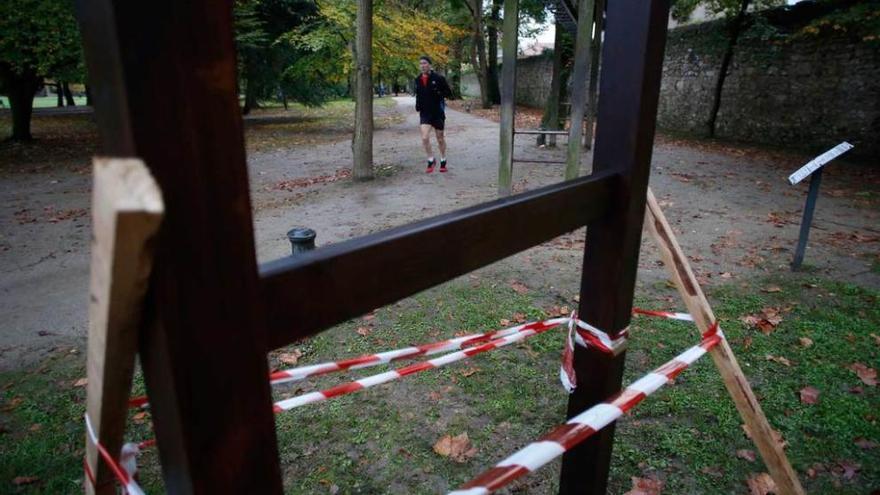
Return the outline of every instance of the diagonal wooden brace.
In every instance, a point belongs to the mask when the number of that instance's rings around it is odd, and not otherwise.
[[[94,163],[94,179],[92,199],[92,244],[89,313],[87,413],[100,442],[113,455],[120,454],[141,323],[141,309],[152,265],[152,240],[158,231],[164,209],[161,193],[145,165],[138,159],[95,158]],[[94,485],[86,480],[86,494],[117,494],[113,473],[104,462],[100,462],[97,448],[86,438],[86,464],[95,479]]]
[[[721,375],[725,385],[752,437],[781,495],[802,495],[804,491],[780,444],[774,438],[772,429],[758,402],[727,341],[723,340],[709,352]],[[716,320],[709,304],[696,278],[650,188],[647,193],[647,204],[645,216],[645,225],[659,247],[661,259],[669,270],[673,280],[681,295],[700,332],[706,332]]]

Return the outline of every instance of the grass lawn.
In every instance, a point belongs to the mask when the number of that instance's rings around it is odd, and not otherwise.
[[[277,416],[277,434],[288,493],[442,493],[467,480],[562,421],[566,399],[557,379],[563,332],[553,331],[510,347],[352,395],[297,409]],[[710,296],[722,325],[772,424],[787,442],[786,452],[810,493],[868,493],[879,487],[880,397],[877,387],[864,383],[850,367],[856,362],[875,369],[880,365],[880,293],[799,273],[714,288]],[[746,479],[765,470],[760,459],[750,460],[755,451],[709,357],[705,357],[618,422],[609,493],[623,493],[632,487],[631,477],[653,477],[666,485],[662,493],[746,493]],[[36,369],[0,374],[3,388],[0,406],[0,491],[11,493],[73,493],[81,490],[84,388],[74,385],[84,374],[84,354],[64,347]],[[270,366],[278,369],[280,352],[302,351],[301,365],[437,340],[459,332],[491,329],[520,312],[530,320],[547,314],[535,293],[518,294],[505,284],[470,276],[377,311],[373,319],[351,321],[310,340],[270,354]],[[698,341],[697,331],[687,323],[640,318],[634,319],[625,382],[631,382]],[[443,435],[467,433],[475,449],[473,456],[458,462],[434,453],[432,447]],[[515,483],[521,493],[554,493],[558,462]],[[276,388],[278,399],[340,383],[343,376],[330,376]],[[142,480],[149,492],[162,492],[155,449],[141,455]],[[740,321],[740,317],[775,308],[783,320],[767,334]],[[149,437],[149,418],[132,414],[127,438],[141,440]],[[640,306],[660,309],[666,293],[637,300]],[[818,390],[818,403],[801,402],[800,391],[808,385]],[[13,485],[15,477],[35,477],[32,484]],[[358,371],[358,376],[381,372],[383,368]]]
[[[57,107],[57,96],[51,95],[52,96],[39,97],[35,97],[33,101],[33,108],[53,108]],[[86,105],[87,98],[84,96],[74,96],[74,100],[77,106],[82,106]],[[4,96],[0,98],[1,103],[0,108],[10,109],[10,105],[8,97]]]

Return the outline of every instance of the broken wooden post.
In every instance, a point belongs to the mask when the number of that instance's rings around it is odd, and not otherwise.
[[[578,5],[577,30],[571,91],[570,96],[570,123],[568,143],[568,149],[565,172],[565,179],[570,180],[577,177],[580,173],[581,139],[584,120],[584,111],[591,56],[590,51],[590,40],[593,23],[595,0],[579,0]]]
[[[602,71],[596,143],[592,174],[614,172],[618,180],[616,192],[610,201],[608,214],[588,225],[586,248],[581,284],[579,318],[616,338],[629,325],[636,277],[653,143],[669,8],[669,0],[616,0],[608,3],[607,13],[609,28],[603,48],[605,64]],[[560,483],[560,494],[606,493],[614,431],[612,424],[564,455]],[[578,376],[591,377],[570,395],[567,414],[570,418],[620,391],[625,353],[613,357],[592,348],[577,347],[573,365]],[[573,140],[575,147],[581,146],[578,138]]]
[[[92,201],[92,228],[87,371],[87,414],[101,444],[114,456],[120,455],[139,334],[143,298],[146,293],[152,264],[152,241],[158,230],[164,210],[161,194],[147,168],[139,159],[96,158],[94,162]],[[107,464],[101,461],[96,446],[86,437],[86,463],[96,482],[86,482],[86,493],[108,495],[116,494],[116,481]]]
[[[722,339],[710,352],[724,383],[768,469],[781,495],[799,495],[805,493],[780,444],[774,438],[773,431],[760,406],[726,339]],[[689,312],[692,316],[701,334],[707,332],[717,321],[706,298],[699,285],[694,274],[653,194],[649,189],[647,193],[647,209],[645,219],[646,226],[659,247],[660,255],[682,297]]]
[[[506,196],[511,194],[512,182],[512,171],[515,121],[514,116],[515,105],[516,61],[518,34],[518,0],[504,0],[503,36],[502,43],[503,61],[500,88],[501,95],[500,124],[500,153],[498,183],[498,196]]]

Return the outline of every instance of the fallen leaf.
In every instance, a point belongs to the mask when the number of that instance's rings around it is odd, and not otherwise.
[[[800,401],[805,404],[814,404],[818,403],[819,390],[811,386],[807,386],[800,390]]]
[[[720,276],[721,278],[728,279],[732,278],[732,274],[729,272],[724,272],[720,274]]]
[[[799,342],[802,347],[807,348],[811,347],[813,345],[813,341],[810,338],[806,337],[801,337],[800,339],[799,337]]]
[[[748,349],[751,347],[753,340],[751,336],[745,336],[743,340],[743,345],[744,349]]]
[[[762,473],[752,476],[746,481],[750,491],[750,495],[766,495],[772,493],[777,493],[777,489],[775,483],[768,473]]]
[[[146,421],[148,414],[148,412],[144,411],[134,414],[132,417],[133,422],[137,424],[142,424]]]
[[[367,336],[371,331],[369,327],[361,326],[356,329],[356,333],[362,336]]]
[[[513,290],[519,294],[525,294],[529,292],[529,289],[522,283],[518,281],[512,281],[509,285]]]
[[[35,432],[40,431],[42,428],[42,424],[38,423],[36,423],[27,428],[30,430],[28,431]]]
[[[88,378],[81,378],[74,382],[73,386],[76,387],[83,387],[87,386],[88,382]]]
[[[773,285],[766,287],[761,289],[762,292],[769,293],[777,293],[782,291],[782,289],[778,286],[771,286]]]
[[[507,327],[510,326],[510,322],[511,323],[509,319],[502,319],[500,320],[499,321],[499,325],[503,327]]]
[[[736,455],[738,458],[746,460],[753,463],[756,459],[756,455],[754,451],[747,449],[741,449],[736,451]]]
[[[863,437],[859,437],[854,440],[854,444],[860,448],[866,450],[875,449],[878,445],[878,443],[874,442]]]
[[[769,361],[772,361],[783,365],[789,367],[791,366],[791,362],[787,359],[785,357],[779,356],[773,356],[768,354],[765,359]]]
[[[372,321],[376,317],[375,313],[371,313],[362,317],[362,320],[367,322]]]
[[[847,368],[855,372],[865,385],[872,386],[872,387],[877,385],[877,371],[861,363],[854,363]]]
[[[643,478],[635,476],[631,477],[632,483],[632,489],[623,495],[660,495],[664,487],[665,483],[661,480],[653,478]]]
[[[29,485],[40,481],[40,478],[35,476],[19,476],[12,479],[12,483],[17,486]]]
[[[0,411],[7,412],[14,410],[17,407],[23,402],[23,397],[14,397],[5,405],[3,407]]]
[[[479,371],[479,368],[473,367],[469,368],[466,368],[460,372],[461,376],[466,377],[468,377],[474,374]]]
[[[434,444],[433,449],[437,454],[443,457],[447,457],[456,462],[463,463],[473,456],[477,453],[476,449],[472,447],[467,433],[466,432],[454,437],[450,435],[444,435]]]
[[[843,460],[838,463],[840,467],[843,471],[842,477],[846,480],[851,480],[855,476],[858,471],[860,471],[861,465],[847,460]]]
[[[527,318],[525,314],[520,312],[516,312],[513,316],[513,320],[517,323],[522,323],[526,322]]]
[[[870,334],[870,335],[874,341],[875,344],[879,346],[880,346],[880,336],[877,335],[873,333]]]
[[[298,359],[302,356],[302,352],[300,349],[296,349],[290,353],[283,353],[278,356],[280,362],[286,365],[293,366],[297,365]]]

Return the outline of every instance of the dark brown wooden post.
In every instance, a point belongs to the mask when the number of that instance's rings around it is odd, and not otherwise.
[[[612,198],[611,213],[601,220],[589,224],[581,290],[580,317],[597,327],[614,334],[626,328],[630,321],[650,166],[669,7],[669,0],[615,0],[608,2],[597,130],[593,172],[616,171],[621,174],[621,188]],[[564,456],[560,484],[560,494],[602,494],[606,492],[614,430],[611,425]],[[620,391],[625,352],[613,358],[592,349],[579,348],[574,355],[579,386],[569,399],[568,418]]]
[[[282,493],[267,366],[265,328],[262,322],[242,126],[237,94],[231,3],[205,0],[140,2],[117,0],[79,0],[78,7],[92,91],[105,154],[142,157],[161,187],[167,211],[156,250],[155,269],[146,313],[155,318],[145,325],[140,347],[167,493]]]

